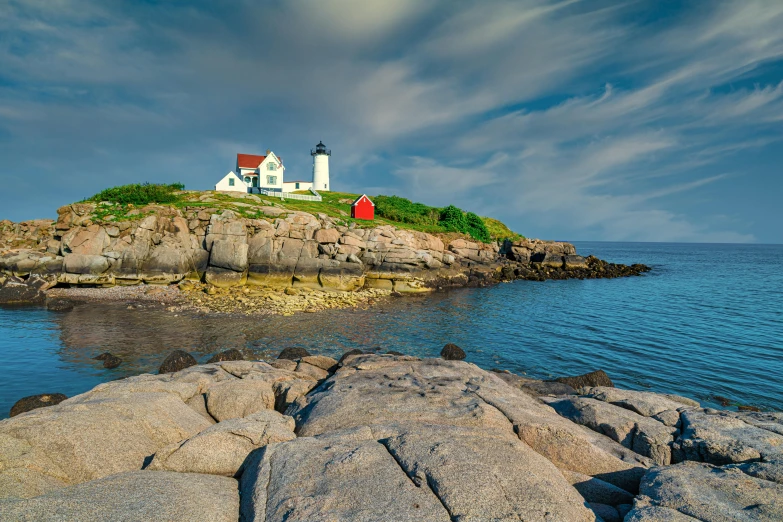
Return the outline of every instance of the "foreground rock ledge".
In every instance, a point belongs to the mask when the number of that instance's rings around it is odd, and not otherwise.
[[[703,409],[694,401],[682,397],[601,387],[573,389],[538,385],[526,378],[487,372],[467,362],[401,356],[356,354],[338,361],[320,356],[265,362],[229,361],[192,367],[167,375],[143,375],[101,385],[86,393],[0,422],[0,520],[82,520],[409,521],[542,521],[783,520],[783,415],[774,413],[740,413]]]

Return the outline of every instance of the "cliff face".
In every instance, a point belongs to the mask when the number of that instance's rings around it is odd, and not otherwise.
[[[253,205],[265,218],[244,218],[238,211],[193,207],[148,206],[133,211],[126,221],[118,221],[112,216],[103,216],[101,204],[83,203],[60,207],[57,222],[39,221],[16,224],[5,222],[0,230],[0,271],[8,276],[25,277],[35,274],[64,285],[129,285],[143,283],[166,284],[194,278],[221,287],[248,285],[270,288],[305,287],[326,290],[354,291],[365,286],[405,293],[425,291],[436,286],[479,284],[500,279],[587,276],[591,269],[587,260],[577,256],[572,244],[523,239],[515,242],[482,244],[461,238],[448,241],[422,232],[397,229],[388,225],[369,228],[342,225],[344,221],[322,214],[315,215],[271,206]]]

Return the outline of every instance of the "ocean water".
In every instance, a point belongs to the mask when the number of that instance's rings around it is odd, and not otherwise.
[[[481,289],[461,289],[420,297],[397,298],[370,309],[340,310],[289,317],[239,318],[179,315],[153,308],[128,310],[126,303],[77,306],[71,313],[56,313],[41,309],[0,309],[0,418],[6,417],[13,402],[26,395],[60,392],[72,396],[105,381],[156,370],[163,358],[175,348],[190,351],[201,362],[222,349],[239,348],[249,357],[272,358],[285,346],[302,346],[314,353],[337,357],[351,348],[398,351],[421,356],[437,356],[444,343],[452,342],[464,348],[470,361],[488,369],[500,368],[542,379],[604,369],[619,387],[682,394],[716,407],[715,395],[742,404],[783,411],[783,245],[743,245],[576,242],[578,251],[616,262],[649,264],[654,270],[641,277],[607,280],[529,282],[519,281]],[[118,369],[107,370],[91,357],[108,350],[125,361]]]

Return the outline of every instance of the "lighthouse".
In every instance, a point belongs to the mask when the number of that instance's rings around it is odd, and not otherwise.
[[[311,148],[311,156],[313,156],[313,188],[317,191],[329,191],[329,157],[331,154],[331,150],[327,150],[321,140],[313,151]]]

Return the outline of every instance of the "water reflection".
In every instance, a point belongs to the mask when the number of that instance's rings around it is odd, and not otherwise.
[[[126,304],[108,305],[84,304],[63,315],[42,310],[0,310],[0,349],[5,371],[0,392],[0,416],[4,416],[17,398],[42,392],[80,393],[100,382],[157,369],[164,357],[174,349],[185,349],[202,362],[218,351],[236,347],[249,358],[271,359],[287,346],[303,346],[313,353],[338,357],[349,349],[393,350],[419,356],[437,356],[442,346],[450,341],[466,349],[468,360],[486,368],[499,367],[540,378],[581,373],[602,367],[620,387],[683,394],[713,405],[711,395],[720,395],[741,403],[783,409],[782,317],[779,296],[783,283],[783,246],[745,245],[740,259],[733,247],[722,245],[662,245],[600,244],[599,256],[624,262],[639,261],[655,267],[655,271],[641,278],[591,281],[519,282],[483,289],[460,290],[423,297],[392,299],[370,309],[338,310],[284,317],[235,317],[174,314],[158,308],[128,309]],[[91,358],[106,350],[124,359],[116,370],[107,370]]]

